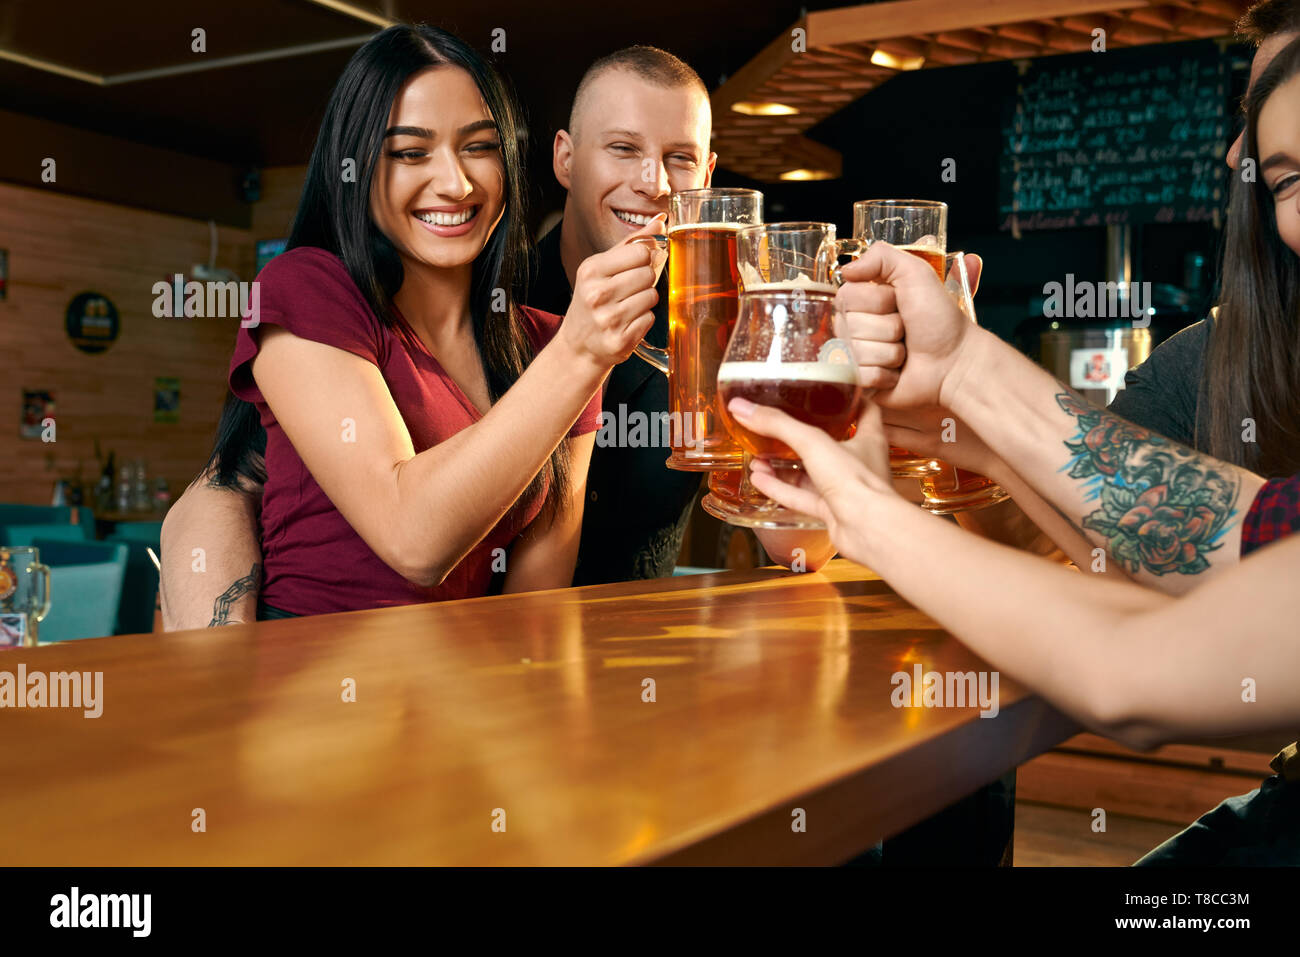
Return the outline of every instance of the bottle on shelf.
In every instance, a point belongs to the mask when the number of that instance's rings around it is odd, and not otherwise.
[[[149,511],[152,507],[151,497],[147,474],[146,463],[144,459],[137,459],[134,464],[131,505],[134,511]]]
[[[132,494],[132,470],[130,465],[124,462],[119,468],[116,489],[116,495],[114,503],[115,509],[120,512],[130,511]]]
[[[110,451],[97,483],[95,494],[95,505],[98,509],[106,511],[112,508],[113,503],[115,459],[114,453]]]

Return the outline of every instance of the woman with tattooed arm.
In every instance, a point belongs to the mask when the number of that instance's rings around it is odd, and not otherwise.
[[[1269,479],[1181,445],[1086,402],[1009,346],[965,320],[928,267],[913,257],[880,243],[846,269],[838,306],[883,345],[907,344],[901,368],[863,367],[863,382],[879,389],[854,438],[842,444],[778,411],[733,400],[728,409],[753,430],[786,441],[807,467],[798,486],[783,483],[761,460],[754,463],[754,485],[785,506],[822,517],[842,555],[869,566],[998,669],[1007,670],[1088,728],[1138,748],[1191,738],[1300,727],[1299,591],[1300,531],[1300,475]],[[1227,243],[1229,261],[1253,282],[1226,299],[1224,321],[1245,315],[1291,332],[1277,341],[1278,351],[1296,361],[1300,285],[1300,50],[1300,39],[1281,52],[1251,91],[1244,150],[1259,171],[1258,183],[1235,183]],[[893,493],[885,442],[916,448],[908,429],[882,427],[882,408],[951,411],[968,434],[959,465],[987,474],[1007,487],[1085,573],[1078,574],[932,519]],[[1230,799],[1138,862],[1145,864],[1300,864],[1300,756],[1294,743],[1273,759],[1275,773],[1250,794]],[[1016,602],[987,601],[1014,581]],[[1286,442],[1287,422],[1267,422]],[[1099,573],[1122,568],[1133,582]],[[951,574],[935,575],[936,555]]]
[[[1300,701],[1291,690],[1300,679],[1300,645],[1295,636],[1300,594],[1294,586],[1300,563],[1300,535],[1280,542],[1241,562],[1239,556],[1300,526],[1300,477],[1272,482],[1188,449],[1090,406],[1009,346],[965,320],[924,262],[882,244],[846,268],[841,307],[879,316],[897,315],[906,326],[907,358],[881,401],[916,406],[940,404],[951,410],[993,450],[987,474],[999,482],[1020,481],[1033,486],[1077,539],[1067,551],[1093,543],[1151,588],[1086,572],[1079,574],[937,520],[896,495],[889,475],[887,442],[906,443],[881,424],[880,405],[870,403],[854,438],[842,444],[778,411],[733,399],[728,409],[751,429],[785,441],[807,468],[798,486],[783,483],[761,459],[752,466],[755,487],[785,506],[821,517],[841,555],[869,567],[993,665],[1015,676],[1084,726],[1139,749],[1178,739],[1300,727]],[[1161,850],[1159,863],[1300,863],[1300,763],[1294,745],[1274,760],[1276,774],[1248,797],[1231,799]],[[991,603],[1012,582],[1017,601]],[[1179,598],[1171,595],[1204,580],[1204,585]]]

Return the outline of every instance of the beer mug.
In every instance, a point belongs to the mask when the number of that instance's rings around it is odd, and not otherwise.
[[[946,514],[983,508],[1005,500],[1009,495],[1003,488],[983,475],[961,469],[941,460],[932,460],[930,470],[918,476],[925,499],[922,508],[937,514]],[[973,298],[963,252],[952,252],[944,256],[945,286],[969,321],[976,322]]]
[[[825,529],[824,523],[813,517],[780,506],[753,486],[750,477],[750,462],[753,456],[746,450],[741,468],[710,471],[708,478],[708,493],[700,500],[704,511],[728,524],[753,528],[789,530],[794,529]]]
[[[824,250],[834,242],[834,229],[827,223],[779,223],[740,230],[741,270],[747,278],[740,295],[739,317],[717,375],[719,403],[727,428],[747,453],[764,458],[782,481],[794,482],[802,466],[792,449],[779,440],[750,431],[730,415],[726,405],[735,397],[778,408],[800,421],[818,427],[839,442],[847,438],[856,425],[862,403],[857,366],[848,342],[835,335],[840,319],[835,310],[835,288],[829,281],[829,265],[834,261]]]
[[[48,614],[50,607],[50,569],[40,562],[38,549],[26,546],[16,547],[0,546],[0,648],[35,646],[38,642],[38,625]]]
[[[660,349],[642,341],[633,351],[669,377],[670,456],[665,464],[674,469],[693,471],[736,468],[741,464],[741,448],[727,431],[718,412],[716,389],[718,370],[738,315],[739,281],[736,250],[738,232],[742,227],[762,222],[762,193],[744,189],[699,189],[672,193],[668,223],[669,317],[668,349]]]
[[[902,200],[867,200],[854,203],[854,238],[836,242],[836,255],[856,258],[865,252],[872,242],[885,241],[928,262],[942,281],[944,277],[944,259],[946,248],[947,204],[935,201],[906,199]],[[892,474],[897,477],[919,477],[930,472],[930,460],[898,447],[890,446],[890,464]],[[837,286],[842,282],[839,266],[835,265],[831,272]]]
[[[737,239],[737,258],[742,292],[774,288],[816,288],[835,293],[830,270],[837,252],[836,227],[831,223],[799,221],[771,223],[745,227],[740,230]]]

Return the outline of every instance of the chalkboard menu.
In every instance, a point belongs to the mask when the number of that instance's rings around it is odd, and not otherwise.
[[[1210,40],[1040,59],[1028,63],[1004,112],[999,182],[999,217],[1002,229],[1029,230],[1215,219],[1221,207],[1228,176],[1222,159],[1235,128],[1229,114],[1232,54]]]

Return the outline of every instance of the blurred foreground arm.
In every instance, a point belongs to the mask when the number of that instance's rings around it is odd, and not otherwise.
[[[163,626],[166,631],[200,628],[255,621],[261,580],[262,558],[257,530],[262,487],[242,477],[239,489],[212,484],[210,472],[203,473],[186,490],[168,512],[163,523],[160,580]]]

